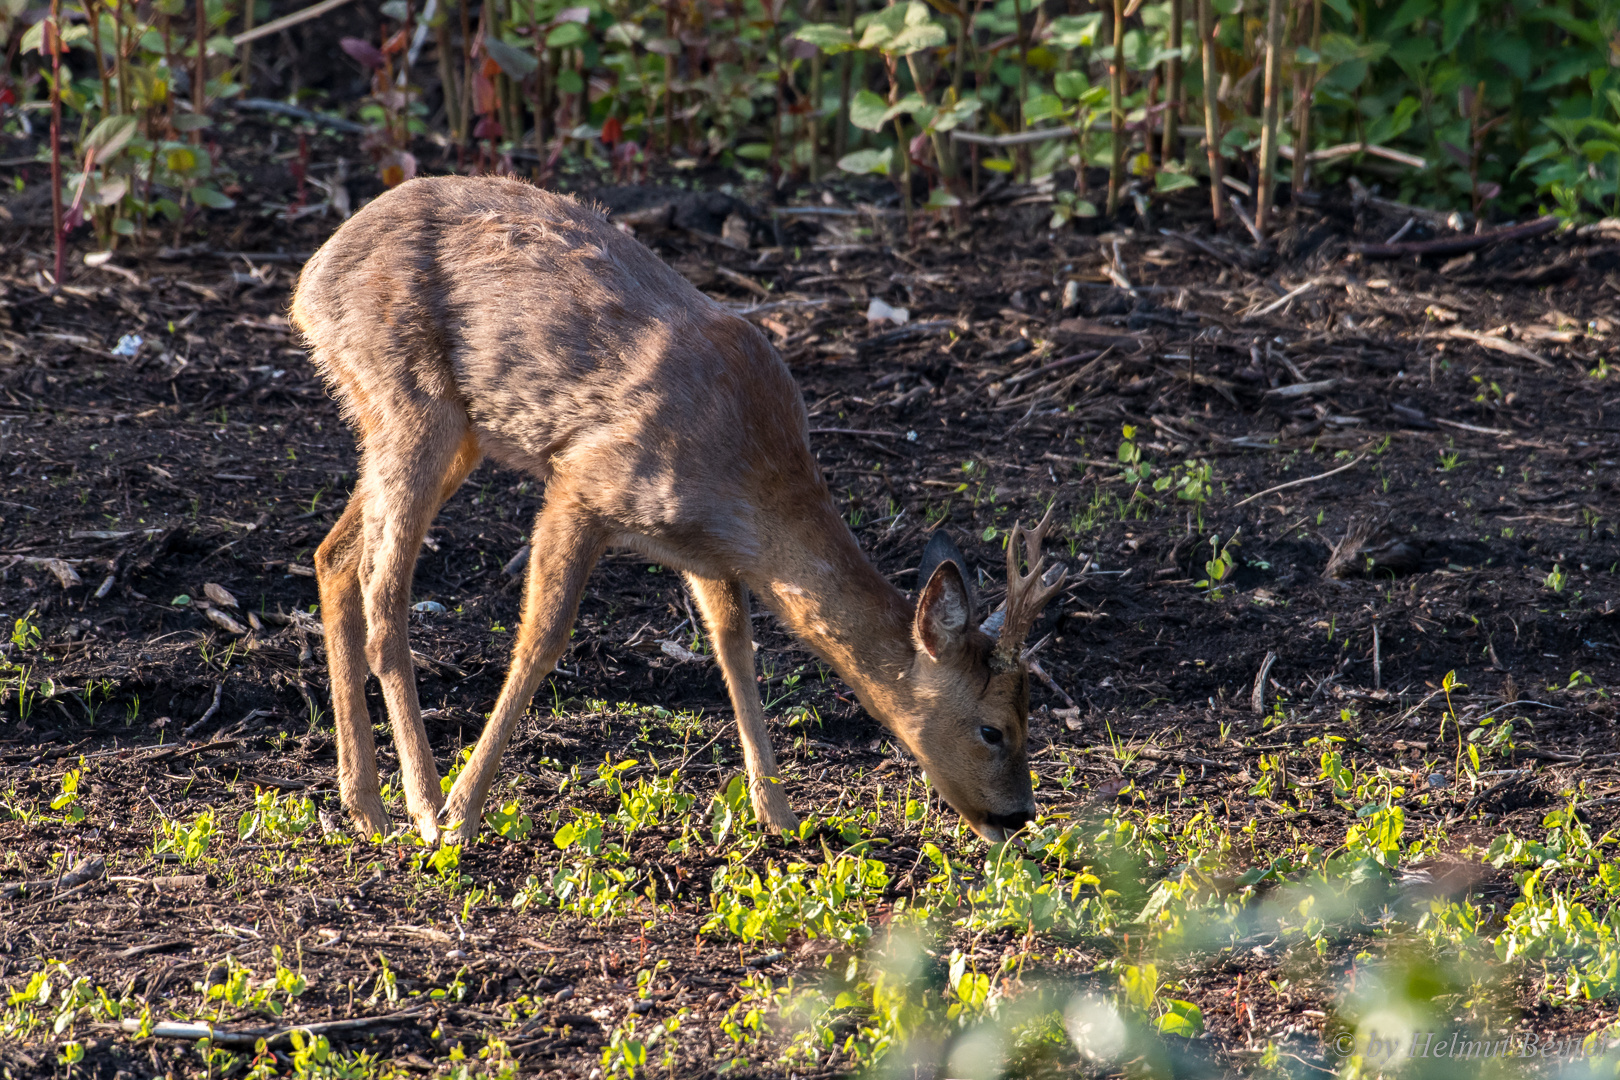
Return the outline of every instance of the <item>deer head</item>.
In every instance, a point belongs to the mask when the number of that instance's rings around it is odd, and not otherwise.
[[[965,573],[966,560],[942,529],[929,542],[919,568],[920,589],[912,629],[916,653],[908,679],[918,717],[914,729],[900,733],[940,793],[979,835],[994,842],[1005,839],[1035,817],[1026,746],[1029,705],[1028,666],[1023,651],[1024,640],[1046,602],[1062,587],[1065,572],[1058,566],[1044,579],[1040,549],[1050,524],[1050,511],[1032,533],[1015,524],[1007,549],[1007,599],[1004,609],[981,626],[976,597]],[[1020,573],[1021,547],[1030,568],[1028,573]]]

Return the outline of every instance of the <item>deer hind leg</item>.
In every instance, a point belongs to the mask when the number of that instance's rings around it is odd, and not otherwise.
[[[367,436],[362,487],[366,494],[359,584],[364,606],[366,660],[380,683],[400,760],[407,811],[424,839],[431,844],[438,839],[437,812],[443,801],[438,772],[421,718],[408,635],[408,607],[415,564],[426,530],[446,497],[457,488],[481,457],[477,441],[460,409],[436,401],[384,434],[380,431]]]
[[[713,642],[736,714],[752,802],[760,823],[776,832],[797,830],[798,824],[778,772],[766,725],[764,708],[757,691],[747,589],[740,582],[704,578],[688,573],[686,577]]]
[[[340,519],[316,551],[315,558],[337,742],[339,784],[343,804],[367,837],[388,832],[388,821],[380,795],[374,739],[364,698],[364,681],[367,673],[364,612],[358,573],[363,548],[364,492],[357,487]]]
[[[555,480],[533,529],[521,622],[515,640],[510,668],[497,702],[469,761],[463,768],[441,814],[445,843],[467,842],[477,835],[483,807],[508,741],[543,678],[551,672],[565,650],[589,574],[605,548],[608,536]]]

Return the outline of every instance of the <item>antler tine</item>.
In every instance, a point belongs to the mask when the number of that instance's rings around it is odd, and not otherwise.
[[[1034,530],[1026,530],[1016,522],[1007,546],[1007,597],[1004,621],[995,651],[1002,667],[1010,667],[1019,660],[1026,636],[1046,604],[1062,587],[1066,578],[1066,570],[1062,569],[1048,581],[1043,578],[1045,566],[1041,548],[1052,523],[1052,511],[1050,507]],[[1020,539],[1023,543],[1024,554],[1030,568],[1028,574],[1020,573]]]

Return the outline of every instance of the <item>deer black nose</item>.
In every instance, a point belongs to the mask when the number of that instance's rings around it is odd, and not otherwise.
[[[1009,834],[1017,831],[1034,818],[1034,811],[1021,809],[1007,813],[991,813],[986,819],[988,824],[1005,829]]]

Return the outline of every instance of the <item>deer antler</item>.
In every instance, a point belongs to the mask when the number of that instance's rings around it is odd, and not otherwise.
[[[1041,548],[1051,524],[1052,512],[1050,507],[1034,531],[1027,531],[1015,522],[1007,547],[1007,593],[1004,618],[994,655],[995,666],[1007,671],[1018,663],[1026,636],[1047,602],[1062,588],[1067,572],[1061,565],[1052,568],[1056,573],[1043,577],[1044,563]],[[1030,568],[1028,575],[1019,573],[1021,539],[1023,543],[1025,558]]]

